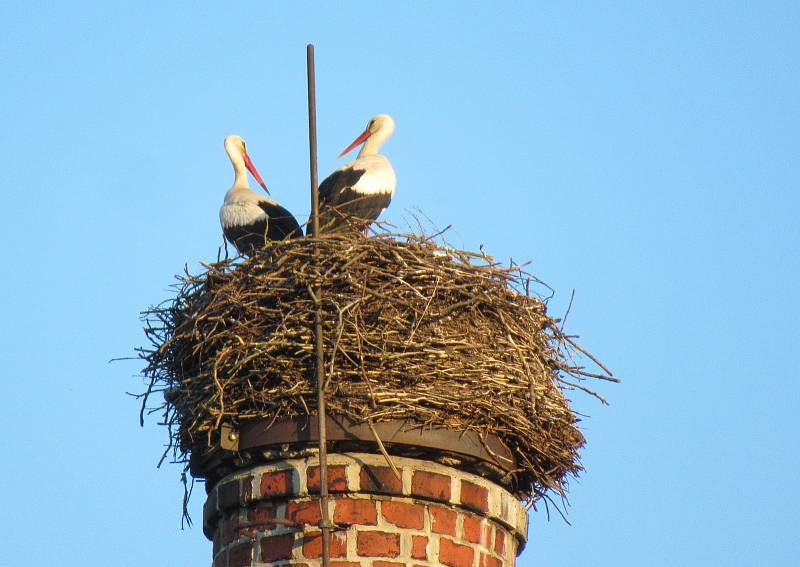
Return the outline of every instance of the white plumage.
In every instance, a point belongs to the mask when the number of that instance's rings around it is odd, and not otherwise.
[[[344,155],[360,144],[364,144],[356,159],[338,169],[325,179],[319,186],[320,204],[320,231],[331,232],[349,228],[364,231],[366,236],[369,224],[376,220],[389,204],[394,194],[396,186],[396,175],[389,161],[385,156],[378,154],[379,149],[392,134],[395,126],[392,117],[383,113],[371,119],[363,133],[339,155]],[[307,233],[311,233],[310,218]]]
[[[248,169],[266,192],[267,189],[260,175],[248,155],[245,142],[240,136],[231,135],[225,138],[224,146],[234,168],[235,178],[233,185],[226,193],[219,213],[220,221],[225,238],[234,245],[240,253],[251,255],[265,244],[266,240],[281,240],[288,237],[298,236],[302,234],[299,224],[292,214],[270,197],[258,194],[250,189],[247,174]]]

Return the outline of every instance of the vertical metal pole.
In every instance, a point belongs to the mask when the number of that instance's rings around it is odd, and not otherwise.
[[[321,303],[321,290],[317,287],[315,294],[318,302],[315,311],[314,334],[316,359],[315,364],[317,387],[317,398],[319,441],[320,499],[321,515],[320,527],[322,538],[322,567],[329,567],[331,526],[328,510],[327,453],[326,412],[324,384],[324,360]],[[310,170],[312,213],[311,217],[313,238],[319,238],[319,217],[316,122],[314,48],[313,44],[307,44],[308,109],[309,121]],[[315,261],[319,261],[318,247],[315,243]]]
[[[307,66],[309,130],[310,162],[311,193],[312,205],[312,234],[315,239],[319,236],[319,221],[318,216],[319,212],[318,189],[317,154],[316,111],[315,78],[314,49],[314,44],[307,44]]]

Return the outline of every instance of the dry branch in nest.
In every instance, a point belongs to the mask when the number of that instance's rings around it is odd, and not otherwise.
[[[580,383],[587,377],[612,379],[610,373],[562,332],[541,299],[529,292],[533,278],[518,268],[503,267],[485,255],[454,250],[418,236],[366,237],[329,236],[272,243],[256,256],[238,263],[225,261],[207,265],[205,273],[181,276],[177,297],[144,313],[152,348],[141,350],[150,391],[170,391],[161,409],[170,432],[170,444],[179,460],[215,440],[222,422],[236,424],[253,418],[290,418],[315,412],[313,325],[317,288],[323,311],[328,412],[360,422],[402,419],[416,424],[495,434],[511,449],[519,465],[513,480],[519,494],[536,499],[552,490],[564,496],[568,477],[581,470],[577,454],[585,441],[563,391],[578,388],[593,394]],[[591,359],[600,369],[591,373],[572,360],[575,353]],[[315,243],[320,251],[319,265],[314,258]]]

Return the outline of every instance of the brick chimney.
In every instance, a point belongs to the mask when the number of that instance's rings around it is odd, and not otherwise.
[[[333,452],[328,454],[329,513],[336,526],[331,535],[331,567],[338,567],[426,567],[443,565],[453,567],[513,567],[517,555],[525,545],[528,519],[525,509],[511,493],[486,477],[432,461],[405,457],[391,457],[403,480],[397,478],[381,454]],[[317,456],[308,453],[304,456],[241,466],[213,484],[204,507],[203,530],[213,542],[213,567],[242,567],[254,565],[297,566],[315,567],[321,565],[321,551],[319,491],[319,462]]]

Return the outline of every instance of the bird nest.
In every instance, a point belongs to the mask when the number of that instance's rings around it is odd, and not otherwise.
[[[152,347],[140,350],[150,384],[147,392],[166,391],[162,412],[170,433],[170,446],[178,460],[186,460],[192,451],[216,441],[222,423],[240,424],[251,419],[281,419],[313,414],[316,408],[313,328],[317,306],[322,310],[327,412],[361,423],[402,419],[417,425],[494,434],[511,450],[519,468],[510,474],[517,493],[534,500],[553,491],[564,496],[568,478],[582,470],[577,454],[585,441],[564,393],[578,388],[598,397],[583,385],[586,378],[615,379],[593,357],[578,346],[547,313],[546,302],[531,291],[537,280],[517,267],[504,267],[485,255],[456,250],[417,236],[381,236],[368,238],[330,235],[319,239],[305,238],[271,243],[252,258],[237,262],[228,260],[206,265],[204,273],[180,276],[177,297],[145,312],[146,332]],[[594,374],[578,363],[586,356],[600,369]]]

